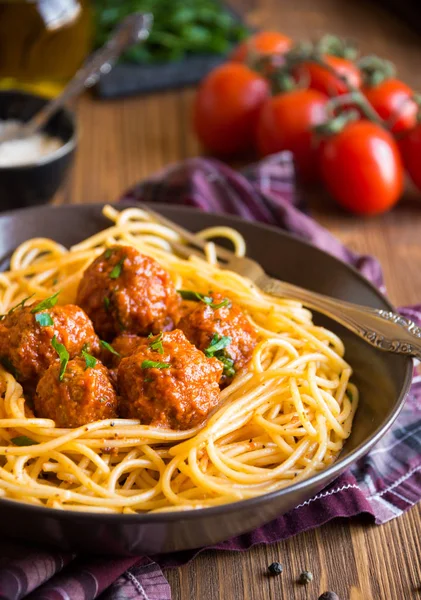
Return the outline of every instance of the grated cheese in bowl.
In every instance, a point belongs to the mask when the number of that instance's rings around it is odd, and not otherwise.
[[[17,139],[4,142],[0,144],[0,167],[9,167],[32,164],[37,162],[40,158],[45,156],[54,152],[63,145],[63,141],[58,138],[50,136],[42,132],[40,132],[24,139]],[[20,124],[15,120],[0,121],[0,135]]]

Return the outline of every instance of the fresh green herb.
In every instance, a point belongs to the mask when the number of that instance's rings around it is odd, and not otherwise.
[[[226,54],[233,45],[246,37],[249,31],[234,15],[223,7],[221,3],[214,0],[147,0],[94,0],[93,6],[94,12],[95,47],[100,47],[108,40],[111,32],[124,17],[134,12],[152,12],[154,17],[153,27],[147,40],[132,46],[123,54],[122,61],[138,64],[153,64],[159,62],[175,61],[192,54]]]
[[[213,301],[212,297],[203,295],[203,294],[194,291],[188,290],[177,290],[178,292],[184,300],[197,301],[201,301],[208,305],[210,305]]]
[[[114,266],[110,273],[109,277],[112,279],[117,279],[121,274],[125,257],[124,257]]]
[[[47,313],[39,313],[35,315],[35,319],[39,325],[43,327],[48,326],[53,326],[54,322],[51,316]]]
[[[12,443],[16,445],[17,446],[27,446],[36,445],[40,442],[37,442],[30,438],[26,436],[19,436],[11,439]]]
[[[163,337],[163,333],[161,332],[155,339],[155,340],[149,343],[149,348],[156,351],[160,354],[164,354],[164,350],[162,342]]]
[[[109,298],[108,297],[104,297],[103,302],[104,300],[104,306],[106,311],[109,312],[110,306],[111,303]]]
[[[112,256],[113,252],[114,251],[110,248],[108,248],[104,253],[104,258],[107,260]]]
[[[58,291],[58,292],[51,296],[45,299],[39,303],[34,307],[31,309],[31,313],[34,314],[40,312],[40,311],[52,308],[57,304],[60,291]]]
[[[202,301],[207,305],[214,309],[218,309],[224,307],[231,307],[231,301],[227,298],[223,299],[220,303],[214,303],[212,297],[201,294],[201,293],[189,290],[178,290],[178,292],[184,300],[197,301]]]
[[[212,308],[215,310],[216,310],[223,307],[231,308],[232,304],[230,300],[228,298],[224,298],[220,303],[216,304],[214,303],[210,304],[211,308]]]
[[[119,357],[120,357],[120,353],[113,348],[112,345],[107,342],[103,340],[100,340],[100,343],[102,347],[110,352],[115,355]]]
[[[82,353],[81,351],[82,356],[85,360],[86,365],[86,369],[89,368],[93,368],[95,367],[97,363],[97,359],[90,354],[84,349],[82,349]]]
[[[223,374],[228,377],[233,377],[235,374],[234,364],[234,360],[230,356],[226,354],[225,350],[232,340],[232,338],[228,336],[223,336],[219,337],[218,334],[214,334],[211,340],[210,345],[203,351],[208,358],[213,357],[217,358],[224,366]]]
[[[25,298],[16,305],[9,310],[7,314],[11,314],[17,309],[20,307],[20,308],[24,308],[26,302],[34,296],[36,294],[33,294]],[[4,319],[6,315],[2,314],[4,315],[0,315],[0,320],[2,320]]]
[[[144,378],[144,382],[152,382],[153,380],[153,378],[147,376],[147,377]]]
[[[13,376],[16,380],[20,380],[21,378],[19,371],[16,369],[11,361],[8,357],[0,357],[0,362],[5,369],[13,375]]]
[[[207,357],[211,357],[228,346],[232,342],[232,338],[228,336],[219,337],[218,334],[214,334],[211,340],[210,345],[203,351]]]
[[[58,355],[60,360],[60,365],[59,380],[62,381],[64,376],[65,372],[69,359],[69,354],[67,350],[64,345],[58,342],[55,334],[52,340],[51,344],[54,349]]]
[[[218,359],[224,366],[223,374],[228,377],[234,377],[235,375],[234,360],[231,358],[225,355],[222,354],[215,357],[218,358]]]
[[[141,365],[141,368],[144,369],[151,368],[166,369],[171,367],[170,363],[161,362],[157,362],[152,360],[144,360]]]
[[[303,571],[300,575],[298,581],[301,585],[305,585],[313,581],[313,575],[311,572],[307,571]]]
[[[275,561],[268,566],[268,570],[271,575],[278,575],[282,573],[283,572],[283,568],[282,564],[276,561]]]

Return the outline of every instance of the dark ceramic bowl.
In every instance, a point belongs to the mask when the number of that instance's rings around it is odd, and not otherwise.
[[[44,129],[48,134],[62,140],[63,145],[52,153],[40,158],[35,162],[23,165],[11,166],[0,166],[0,211],[8,210],[42,204],[48,202],[54,195],[62,183],[72,162],[76,144],[76,130],[73,116],[67,109],[61,109],[51,117]],[[27,121],[46,104],[47,100],[41,97],[18,91],[0,91],[0,120],[14,119],[21,121]]]
[[[252,499],[195,511],[129,515],[80,513],[43,508],[0,498],[0,534],[53,544],[63,549],[105,554],[150,554],[180,550],[209,545],[253,529],[288,511],[318,492],[372,447],[391,425],[401,409],[411,381],[412,361],[407,357],[381,352],[332,321],[315,314],[315,320],[337,332],[345,342],[346,358],[355,370],[354,380],[362,395],[351,434],[337,462],[325,470],[306,480],[281,490]],[[154,209],[193,231],[211,226],[228,225],[240,231],[246,239],[249,255],[259,261],[269,274],[324,294],[373,307],[391,310],[390,304],[376,289],[355,270],[299,239],[274,228],[255,224],[231,217],[208,214],[191,209],[155,204]],[[21,242],[35,236],[48,236],[67,246],[76,243],[110,224],[103,216],[99,205],[43,207],[10,213],[0,218],[0,265],[5,268],[11,252]]]

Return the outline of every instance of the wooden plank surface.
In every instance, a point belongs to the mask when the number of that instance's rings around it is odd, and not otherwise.
[[[367,524],[342,522],[331,524],[269,547],[257,547],[245,553],[204,553],[190,564],[167,572],[175,600],[314,600],[325,590],[335,590],[341,600],[402,600],[421,597],[420,541],[421,521],[420,507],[415,507],[402,517],[380,528]],[[89,95],[82,98],[78,107],[80,141],[74,172],[66,188],[58,195],[56,202],[96,202],[114,201],[126,188],[169,163],[199,154],[201,150],[191,132],[190,109],[194,90],[185,90],[115,101],[95,101]],[[393,60],[397,65],[401,77],[415,88],[421,89],[421,39],[393,16],[366,0],[233,0],[233,4],[247,13],[250,23],[258,27],[277,28],[297,39],[313,37],[329,31],[357,39],[364,53],[377,53]],[[421,195],[409,189],[400,205],[388,215],[364,220],[344,215],[321,192],[315,191],[308,196],[316,218],[353,249],[376,255],[383,264],[389,295],[397,305],[421,301],[421,243]],[[286,567],[281,577],[267,577],[265,568],[274,560],[280,560]],[[294,582],[303,568],[314,573],[314,583],[304,588]]]

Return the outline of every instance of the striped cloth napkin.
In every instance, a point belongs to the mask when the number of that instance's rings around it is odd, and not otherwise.
[[[171,203],[189,205],[210,212],[221,212],[276,225],[301,236],[320,248],[353,265],[381,290],[385,291],[381,269],[377,261],[369,256],[360,256],[350,251],[307,215],[295,192],[293,166],[289,153],[280,153],[247,168],[241,174],[215,160],[200,158],[191,159],[170,167],[127,192],[121,200]],[[421,499],[421,377],[415,375],[406,405],[394,425],[370,453],[328,487],[287,514],[252,532],[213,546],[214,550],[245,550],[257,544],[269,544],[323,524],[335,518],[368,515],[379,525],[397,517]],[[204,549],[153,557],[113,558],[79,556],[38,548],[18,542],[2,540],[0,544],[0,600],[62,600],[90,600],[97,598],[104,600],[171,600],[171,591],[161,569],[185,564]],[[421,324],[421,305],[400,308],[401,313]]]

